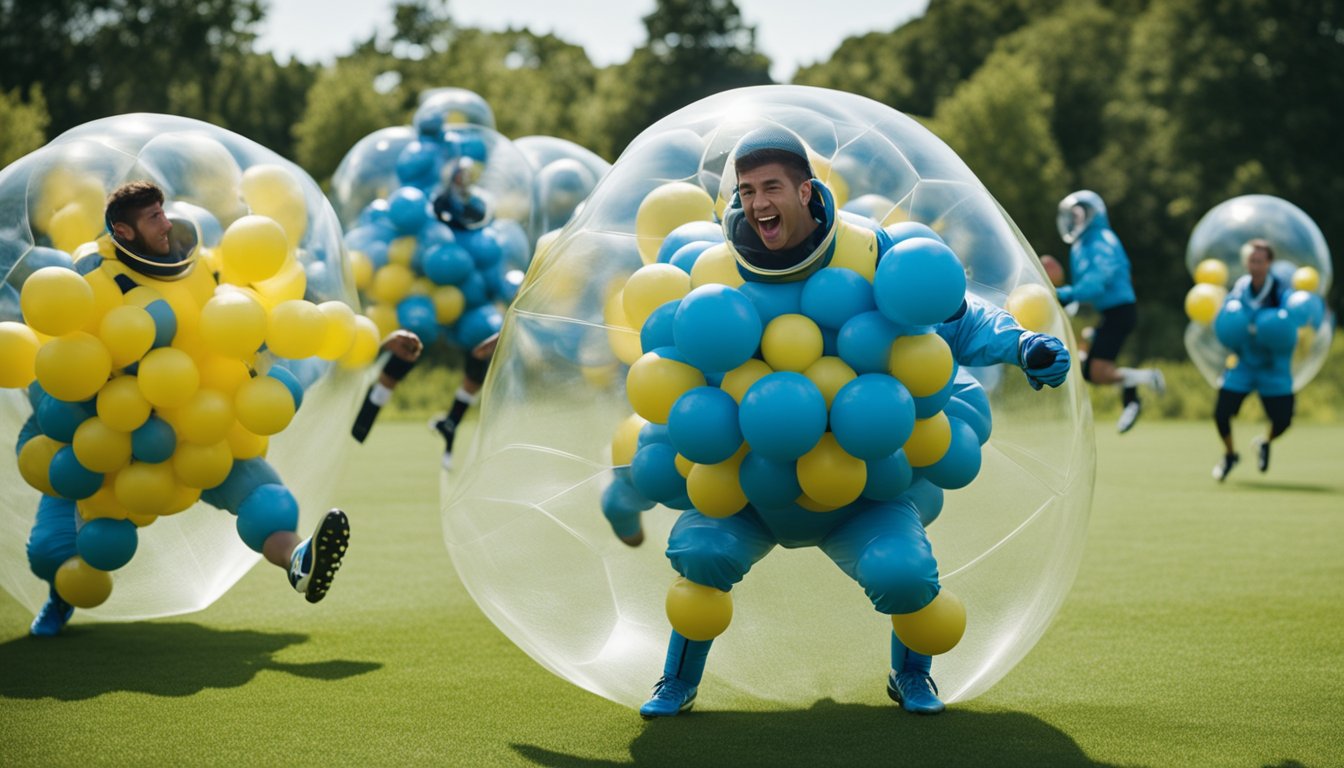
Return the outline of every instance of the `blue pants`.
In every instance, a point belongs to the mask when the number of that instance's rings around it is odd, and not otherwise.
[[[39,578],[54,586],[55,573],[64,562],[77,554],[76,539],[79,517],[74,501],[61,498],[43,495],[39,503],[34,524],[27,545],[27,554],[31,571]]]

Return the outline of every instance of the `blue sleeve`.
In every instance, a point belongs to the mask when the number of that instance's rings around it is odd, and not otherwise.
[[[36,413],[32,413],[22,426],[19,432],[16,447],[16,454],[21,451],[24,445],[31,439],[41,433],[40,429],[37,423]]]
[[[1020,364],[1019,339],[1025,331],[1008,312],[968,295],[960,313],[936,327],[936,331],[948,344],[957,363],[966,366],[984,366],[998,364],[1010,364],[1015,366]]]
[[[1116,276],[1121,270],[1122,265],[1120,260],[1124,258],[1109,244],[1100,239],[1087,245],[1091,256],[1089,268],[1076,275],[1072,288],[1072,301],[1092,303],[1104,296]]]

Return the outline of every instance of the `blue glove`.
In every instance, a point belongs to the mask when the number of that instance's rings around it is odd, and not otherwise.
[[[1070,367],[1070,355],[1064,344],[1058,339],[1047,334],[1028,333],[1023,335],[1019,347],[1021,364],[1033,389],[1039,390],[1044,386],[1057,387],[1065,381]]]
[[[1070,304],[1073,300],[1074,287],[1071,285],[1065,285],[1057,288],[1057,298],[1062,305]]]

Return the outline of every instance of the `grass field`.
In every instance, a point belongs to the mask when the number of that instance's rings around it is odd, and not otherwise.
[[[632,711],[595,697],[543,671],[515,648],[479,613],[455,577],[440,534],[436,445],[420,424],[382,423],[340,480],[355,530],[350,558],[328,600],[312,608],[288,590],[276,569],[260,565],[207,611],[174,619],[128,624],[73,623],[61,639],[40,641],[25,636],[30,615],[10,597],[0,595],[0,765],[190,764],[397,765],[740,765],[1325,766],[1344,764],[1344,425],[1298,425],[1279,444],[1267,476],[1244,462],[1221,487],[1208,477],[1219,448],[1210,423],[1150,422],[1121,438],[1101,423],[1096,498],[1087,549],[1076,584],[1056,621],[1032,653],[991,692],[933,719],[906,716],[885,700],[882,669],[874,669],[871,701],[781,710],[746,701],[647,724]],[[1238,423],[1242,443],[1249,443],[1251,425]]]

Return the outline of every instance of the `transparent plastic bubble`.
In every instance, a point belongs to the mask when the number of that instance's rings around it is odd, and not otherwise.
[[[411,123],[422,135],[434,135],[454,125],[471,125],[492,129],[496,127],[493,111],[483,97],[471,90],[455,87],[440,87],[421,92],[418,106]]]
[[[24,279],[39,267],[98,248],[93,241],[105,232],[103,217],[106,195],[123,182],[146,178],[162,188],[170,217],[191,220],[206,251],[217,245],[223,229],[250,211],[244,197],[245,175],[250,168],[278,170],[294,182],[301,198],[285,218],[296,240],[294,253],[303,270],[303,297],[314,302],[337,300],[351,304],[357,300],[349,283],[339,221],[317,184],[298,166],[244,137],[200,121],[164,115],[132,114],[98,120],[74,128],[0,172],[0,274],[6,277],[0,297],[0,321],[23,321],[17,299]],[[199,502],[188,511],[161,517],[142,529],[136,557],[113,574],[115,586],[108,602],[79,614],[102,619],[125,620],[184,613],[206,607],[228,590],[260,557],[241,542],[232,515]],[[330,478],[343,461],[344,433],[356,407],[363,377],[317,358],[284,362],[305,389],[302,407],[287,429],[271,438],[267,458],[301,504],[301,527],[332,504]],[[48,586],[30,573],[24,549],[40,495],[20,477],[14,453],[7,450],[0,464],[0,586],[34,612],[47,597]],[[25,390],[0,389],[0,433],[13,440],[32,411]],[[267,354],[257,363],[263,367],[276,360]]]
[[[1316,285],[1305,289],[1323,298],[1328,294],[1333,275],[1331,254],[1319,227],[1304,211],[1288,201],[1269,195],[1244,195],[1222,202],[1205,214],[1193,230],[1186,250],[1186,265],[1193,277],[1200,263],[1213,259],[1227,266],[1229,288],[1247,272],[1242,260],[1243,245],[1255,238],[1268,240],[1276,256],[1271,266],[1272,274],[1292,286],[1295,273],[1304,267],[1315,270]],[[1326,308],[1317,324],[1302,328],[1292,360],[1293,390],[1299,391],[1310,382],[1325,364],[1332,342],[1335,321],[1333,313]],[[1215,388],[1233,352],[1220,343],[1212,327],[1190,322],[1185,333],[1185,345],[1191,359],[1209,384]]]
[[[536,199],[538,207],[537,231],[542,234],[564,226],[611,166],[599,156],[574,142],[550,136],[527,136],[514,140],[514,144],[529,159],[536,173]]]
[[[1008,217],[954,152],[911,118],[862,97],[816,88],[776,86],[736,90],[709,97],[663,119],[634,140],[577,215],[532,268],[509,314],[485,390],[480,424],[459,473],[450,478],[444,505],[445,540],[463,582],[490,619],[537,662],[573,683],[618,702],[637,706],[661,672],[669,631],[663,600],[675,574],[662,551],[677,512],[659,506],[643,515],[646,542],[633,550],[617,540],[599,508],[599,495],[612,478],[611,441],[614,428],[632,412],[624,390],[625,372],[611,344],[630,334],[611,321],[609,298],[642,263],[634,225],[643,196],[668,181],[699,185],[711,199],[726,199],[730,182],[721,182],[727,152],[746,131],[772,121],[797,131],[852,197],[878,194],[894,202],[893,215],[927,223],[940,233],[967,264],[970,293],[999,307],[1019,284],[1048,285],[1039,263]],[[1090,409],[1076,372],[1060,390],[1033,393],[1019,372],[1007,371],[991,395],[995,421],[979,478],[966,489],[947,493],[945,511],[929,531],[944,584],[965,601],[970,620],[962,643],[933,664],[944,698],[963,700],[987,690],[1027,653],[1044,631],[1072,584],[1082,551],[1093,486],[1094,454]],[[870,696],[889,668],[890,620],[873,609],[864,592],[816,548],[774,550],[733,589],[734,620],[714,646],[700,698],[709,701],[725,688],[776,702],[804,703],[827,697],[850,701]],[[1057,310],[1046,331],[1070,339],[1063,314]]]

